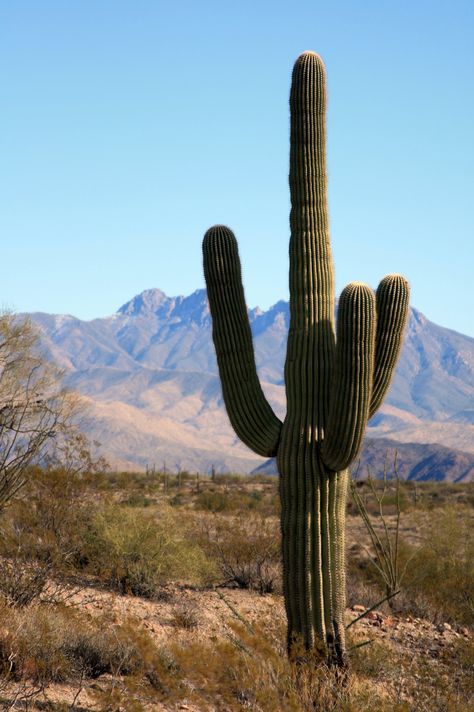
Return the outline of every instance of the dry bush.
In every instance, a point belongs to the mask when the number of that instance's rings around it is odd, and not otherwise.
[[[267,517],[279,515],[279,496],[273,487],[269,487],[256,489],[240,483],[238,487],[226,488],[216,485],[204,489],[194,498],[194,509],[218,513],[235,513],[252,512]]]
[[[118,624],[106,617],[96,619],[85,616],[84,612],[64,607],[39,605],[20,610],[0,609],[0,687],[5,688],[6,683],[28,683],[45,687],[54,682],[75,683],[84,679],[94,679],[106,673],[113,677],[113,686],[120,677],[138,681],[142,687],[148,687],[154,697],[157,691],[167,690],[166,680],[169,676],[169,656],[163,655],[137,620],[130,619]]]
[[[400,594],[392,599],[394,610],[438,622],[445,621],[462,626],[474,624],[474,601],[472,594],[474,587],[474,540],[472,536],[473,515],[469,509],[461,504],[441,509],[425,510],[416,515],[419,544],[415,546],[400,535],[397,550],[398,570],[404,571]],[[382,598],[386,589],[386,582],[363,548],[356,543],[350,550],[348,558],[348,604],[359,603],[370,605]]]
[[[405,606],[436,621],[441,620],[459,624],[472,626],[474,622],[474,539],[472,535],[473,518],[469,510],[461,506],[430,511],[421,527],[423,546],[415,555],[407,569],[404,589],[404,602]]]
[[[372,501],[376,503],[378,511],[379,527],[377,527],[374,516],[369,514],[368,507],[354,480],[350,480],[350,492],[363,521],[371,543],[371,550],[366,560],[375,570],[376,578],[384,587],[385,598],[392,609],[394,606],[393,597],[400,592],[402,582],[409,564],[412,557],[402,557],[401,552],[403,545],[400,539],[400,524],[402,508],[402,485],[398,475],[397,462],[395,458],[395,477],[392,481],[395,489],[392,493],[389,489],[390,483],[385,469],[382,483],[376,483],[371,477],[366,481]],[[395,508],[394,527],[389,525],[387,510],[393,500]]]
[[[251,631],[246,627],[235,624],[227,640],[218,640],[214,643],[189,642],[185,645],[178,642],[170,646],[172,656],[190,689],[186,700],[203,709],[210,707],[221,712],[229,712],[246,709],[261,712],[341,712],[371,712],[375,709],[381,712],[393,712],[404,709],[393,704],[392,700],[377,696],[368,683],[358,683],[351,675],[342,686],[336,672],[309,660],[304,664],[295,664],[288,660],[284,642],[285,636],[281,620],[264,627],[254,626]]]
[[[6,605],[20,607],[28,606],[34,601],[39,599],[47,586],[48,578],[51,574],[51,565],[43,562],[33,561],[29,562],[7,559],[4,558],[0,560],[0,597]]]
[[[79,562],[82,536],[92,511],[101,504],[97,498],[93,504],[88,493],[86,478],[80,474],[70,473],[63,470],[46,471],[38,469],[31,477],[28,486],[20,499],[12,503],[8,510],[2,514],[0,545],[0,555],[18,561],[36,561],[46,563],[56,574],[65,574],[70,571],[73,564]]]
[[[122,651],[112,644],[109,626],[103,627],[91,621],[80,618],[74,610],[39,605],[27,608],[20,611],[0,610],[1,631],[0,638],[0,662],[3,674],[8,673],[13,680],[29,680],[34,683],[47,684],[53,682],[62,682],[74,679],[84,673],[91,678],[112,670],[116,659],[123,655]]]
[[[216,563],[220,571],[221,577],[220,583],[227,586],[232,585],[240,588],[256,590],[260,593],[270,593],[281,589],[281,571],[280,567],[281,555],[280,534],[279,523],[275,520],[247,513],[232,517],[216,517],[203,523],[201,531],[201,543],[210,559]]]
[[[174,626],[188,630],[196,629],[199,626],[201,618],[196,601],[186,600],[178,603],[174,606],[172,616],[172,622]]]

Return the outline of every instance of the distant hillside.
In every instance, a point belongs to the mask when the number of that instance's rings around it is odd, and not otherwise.
[[[395,456],[397,465],[396,470],[400,478],[404,480],[423,481],[433,481],[466,482],[474,480],[474,453],[468,453],[451,449],[440,445],[429,445],[413,443],[401,443],[385,438],[371,439],[367,438],[365,442],[358,461],[351,466],[352,475],[358,479],[365,479],[369,473],[373,478],[382,478],[385,470],[389,479],[395,475]],[[277,475],[276,459],[269,459],[253,471],[254,474],[262,473]]]
[[[206,470],[213,464],[220,470],[250,471],[263,462],[239,442],[230,427],[223,405],[211,335],[211,323],[205,290],[199,290],[188,296],[169,297],[157,289],[150,289],[134,297],[111,316],[86,322],[71,316],[37,313],[29,315],[40,328],[46,353],[67,371],[67,383],[85,395],[91,405],[87,424],[90,434],[102,443],[102,451],[115,466],[129,469],[166,461],[167,467]],[[383,407],[370,423],[369,436],[407,442],[440,444],[461,451],[474,452],[474,339],[434,324],[412,308],[401,360],[391,390]],[[254,339],[258,370],[267,396],[278,414],[283,417],[285,409],[283,371],[289,315],[288,303],[280,301],[268,310],[253,309],[249,313]]]

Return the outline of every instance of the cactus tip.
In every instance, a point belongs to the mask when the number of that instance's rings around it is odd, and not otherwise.
[[[407,288],[409,288],[409,284],[407,279],[403,275],[396,273],[390,273],[392,274],[385,275],[379,284],[394,284],[403,285]]]
[[[310,50],[306,50],[299,55],[295,63],[295,66],[298,66],[306,64],[310,62],[324,69],[324,63],[320,55],[315,52]]]

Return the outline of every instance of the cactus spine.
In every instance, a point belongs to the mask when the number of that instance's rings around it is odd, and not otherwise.
[[[346,665],[344,633],[345,587],[344,535],[348,467],[359,452],[368,418],[375,412],[387,391],[399,354],[408,311],[408,283],[399,274],[384,277],[375,295],[369,287],[357,281],[347,285],[340,297],[336,330],[334,324],[334,281],[328,222],[325,141],[326,86],[324,64],[317,54],[305,51],[296,61],[293,71],[290,100],[291,120],[290,176],[291,207],[290,220],[290,321],[285,368],[287,415],[281,424],[263,394],[256,371],[253,347],[242,283],[237,241],[229,228],[217,225],[207,231],[203,243],[204,269],[213,324],[213,334],[224,399],[230,420],[239,438],[260,456],[277,456],[280,483],[284,594],[288,625],[288,647],[301,640],[307,650],[322,649],[332,664]]]

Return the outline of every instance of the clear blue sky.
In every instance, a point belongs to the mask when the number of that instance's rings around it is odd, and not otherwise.
[[[375,286],[385,273],[402,272],[412,284],[412,304],[438,323],[474,336],[474,49],[474,4],[471,0],[374,2],[261,1],[59,0],[0,0],[0,231],[1,235],[0,302],[17,310],[71,313],[85,319],[110,314],[137,292],[157,286],[170,295],[187,294],[203,286],[200,246],[203,232],[217,221],[231,225],[239,239],[248,304],[265,307],[288,295],[288,96],[292,64],[301,51],[313,48],[326,62],[329,86],[328,143],[331,229],[338,292],[354,278]]]

